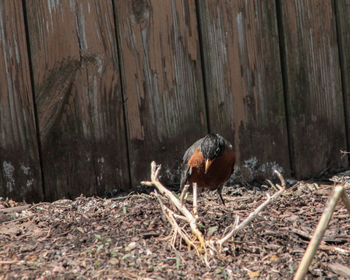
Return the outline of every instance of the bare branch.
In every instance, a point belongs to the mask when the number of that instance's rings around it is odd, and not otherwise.
[[[294,277],[294,280],[299,280],[304,279],[307,272],[309,266],[320,244],[326,229],[332,216],[335,207],[342,194],[344,191],[344,187],[340,185],[337,185],[332,196],[329,201],[326,208],[323,213],[312,238],[308,246],[304,255],[297,271]]]
[[[266,180],[272,188],[276,190],[277,191],[280,189],[278,188],[273,184],[271,180],[267,179]]]
[[[181,204],[181,203],[172,193],[161,184],[157,176],[156,176],[159,172],[161,166],[159,165],[156,169],[156,163],[153,161],[151,164],[151,181],[154,186],[158,189],[160,193],[166,196],[169,200],[186,218],[187,219],[193,233],[198,239],[200,243],[200,246],[204,248],[205,246],[205,241],[203,236],[201,232],[198,230],[195,219],[189,210]]]
[[[285,180],[281,174],[276,170],[274,170],[281,182],[282,187],[278,185],[277,186],[279,190],[277,193],[275,193],[271,198],[268,194],[268,199],[252,212],[247,218],[238,225],[238,221],[236,218],[236,222],[235,225],[231,231],[222,238],[216,241],[216,242],[220,247],[235,234],[246,226],[268,205],[277,199],[285,190],[285,184],[286,186]],[[269,180],[267,180],[270,185],[274,188],[276,188],[276,186]]]
[[[144,185],[149,186],[153,186],[153,183],[149,181],[141,181],[141,184]]]
[[[342,150],[340,150],[341,156],[342,158],[346,156],[348,154],[350,154],[350,152]]]
[[[190,239],[187,235],[180,227],[176,221],[173,215],[175,214],[172,210],[165,206],[161,200],[157,192],[158,191],[155,191],[155,195],[157,198],[161,206],[163,213],[170,223],[172,225],[174,232],[175,236],[178,233],[185,241],[189,246],[191,246],[196,249],[196,247],[195,245]],[[173,238],[176,239],[176,237]]]
[[[257,208],[243,221],[238,225],[233,228],[228,234],[216,242],[219,246],[221,246],[235,234],[246,226],[268,205],[274,201],[283,193],[285,189],[282,188],[276,193],[271,197],[267,197],[269,198]]]
[[[284,178],[279,171],[275,169],[274,172],[276,174],[280,181],[283,188],[287,187],[286,186],[286,182]]]

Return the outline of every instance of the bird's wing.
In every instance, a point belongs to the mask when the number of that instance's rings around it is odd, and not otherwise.
[[[187,181],[189,176],[191,175],[191,171],[192,171],[188,164],[188,162],[192,156],[196,148],[200,146],[200,145],[203,140],[203,138],[202,138],[198,140],[187,149],[183,157],[182,168],[180,184],[180,190],[182,190]]]
[[[233,146],[226,138],[222,137],[223,138],[226,145],[228,147],[234,152],[234,150]],[[233,163],[232,170],[233,173],[235,165],[236,158],[236,156]],[[234,155],[235,156],[235,152]]]

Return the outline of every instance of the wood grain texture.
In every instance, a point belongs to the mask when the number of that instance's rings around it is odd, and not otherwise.
[[[350,151],[350,47],[349,49],[350,43],[350,0],[338,0],[334,2],[335,4],[337,19],[336,17],[337,22],[338,46],[339,44],[340,57],[342,77],[343,91],[343,97],[345,108],[345,112],[347,131],[347,151]]]
[[[63,197],[74,197],[83,193],[87,195],[97,194],[102,195],[116,191],[129,190],[128,166],[119,71],[112,1],[103,0],[41,1],[33,0],[26,0],[34,76],[35,94],[38,111],[40,135],[41,139],[47,198],[51,200]]]
[[[346,149],[346,140],[344,116],[339,59],[334,12],[331,0],[296,0],[292,1],[280,1],[283,35],[286,69],[286,76],[291,138],[294,166],[297,177],[307,177],[319,174],[326,169],[342,167],[347,165],[346,157],[341,158],[340,149]]]
[[[263,176],[271,175],[271,168],[282,167],[288,174],[290,167],[287,128],[280,60],[279,42],[276,13],[274,1],[261,1],[257,0],[247,1],[215,1],[207,0],[198,2],[203,44],[205,78],[208,100],[210,127],[213,132],[218,132],[234,143],[235,148],[241,168],[245,169],[245,179],[252,179],[259,174]]]
[[[195,5],[194,0],[185,1],[173,0],[134,0],[132,1],[114,1],[117,15],[123,83],[126,101],[128,133],[132,179],[134,185],[149,177],[149,164],[153,160],[163,165],[162,181],[168,183],[179,183],[179,168],[184,151],[196,140],[207,133],[207,127],[198,37]]]
[[[0,196],[7,197],[18,200],[38,201],[43,199],[41,176],[35,123],[33,98],[31,86],[29,65],[22,4],[20,0],[12,1],[0,1],[0,171]]]

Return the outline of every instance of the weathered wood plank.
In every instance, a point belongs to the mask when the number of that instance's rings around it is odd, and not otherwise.
[[[347,131],[347,151],[350,151],[350,47],[350,31],[349,33],[350,25],[350,0],[337,0],[335,2],[337,26],[338,42],[340,54],[341,66],[342,77],[343,93],[343,97],[346,108],[345,112]]]
[[[129,179],[121,92],[112,2],[105,0],[42,1],[28,0],[26,5],[34,74],[35,94],[38,112],[47,198],[51,200],[63,197],[74,197],[82,193],[103,195],[107,192],[129,189]]]
[[[259,175],[266,176],[271,175],[271,168],[281,167],[289,174],[290,167],[286,118],[280,60],[278,30],[275,5],[273,1],[242,1],[206,1],[198,1],[203,45],[205,77],[208,99],[210,125],[211,131],[218,131],[233,142],[238,156],[240,165],[244,170],[244,179],[249,180]]]
[[[184,1],[172,0],[135,0],[133,1],[114,1],[117,15],[121,58],[123,83],[126,100],[128,132],[132,180],[134,185],[149,177],[149,164],[153,160],[163,164],[163,175],[162,180],[168,183],[180,182],[178,176],[173,176],[181,161],[184,150],[198,138],[206,134],[207,128],[198,38],[195,5],[195,0]]]
[[[315,175],[329,168],[338,168],[347,165],[346,157],[341,158],[340,149],[346,149],[346,139],[341,81],[338,50],[334,12],[331,0],[296,0],[292,1],[279,1],[282,22],[286,72],[287,92],[293,157],[295,172],[298,177],[307,177]]]
[[[40,165],[39,160],[34,113],[34,106],[31,86],[29,65],[22,4],[22,0],[15,0],[11,1],[0,1],[0,171],[0,196],[12,198],[17,200],[38,201],[43,199]]]

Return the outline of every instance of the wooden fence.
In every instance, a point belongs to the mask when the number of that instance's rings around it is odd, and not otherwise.
[[[74,197],[82,193],[102,195],[118,190],[130,191],[140,180],[148,178],[150,160],[163,164],[162,180],[169,183],[178,183],[179,167],[184,150],[194,141],[209,131],[221,133],[234,144],[241,168],[251,177],[260,172],[268,176],[268,170],[279,165],[286,174],[302,178],[316,175],[324,171],[348,166],[348,159],[339,152],[349,149],[350,59],[350,0],[247,0],[0,0],[0,196],[30,201],[51,200],[63,197]]]

